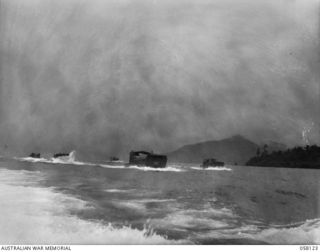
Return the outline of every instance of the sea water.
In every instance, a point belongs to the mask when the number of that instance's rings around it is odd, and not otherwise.
[[[195,164],[169,164],[167,168],[161,169],[134,166],[128,167],[121,163],[100,164],[80,162],[73,159],[63,161],[48,159],[16,158],[0,158],[0,243],[5,244],[303,244],[311,244],[320,243],[320,171],[307,169],[267,168],[237,166],[215,167],[203,170]]]

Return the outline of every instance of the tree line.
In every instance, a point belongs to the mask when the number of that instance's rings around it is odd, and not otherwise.
[[[264,145],[262,149],[258,148],[255,156],[248,160],[246,164],[248,166],[252,166],[275,167],[280,167],[303,168],[320,168],[320,147],[316,145],[309,146],[309,145],[302,147],[301,146],[288,149],[284,151],[274,151],[270,153],[268,151],[268,146]]]

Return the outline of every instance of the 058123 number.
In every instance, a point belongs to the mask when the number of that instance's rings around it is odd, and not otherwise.
[[[302,245],[304,246],[300,246],[300,250],[303,251],[317,251],[318,250],[318,246],[316,245]]]

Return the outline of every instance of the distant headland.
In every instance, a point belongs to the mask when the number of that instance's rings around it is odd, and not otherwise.
[[[258,148],[256,155],[249,160],[245,165],[251,166],[274,167],[279,167],[302,168],[320,168],[320,147],[315,145],[310,146],[308,145],[304,147],[296,147],[282,151],[274,151],[269,154],[266,147],[262,151]]]
[[[258,148],[261,148],[261,146],[251,141],[240,135],[236,135],[229,138],[218,140],[207,141],[183,146],[172,152],[167,153],[169,162],[196,163],[201,163],[205,159],[212,158],[216,158],[228,164],[232,164],[245,165],[247,161],[255,155]],[[283,144],[275,142],[268,142],[268,147],[270,151],[285,150],[286,146]]]
[[[259,145],[251,141],[240,135],[236,135],[232,137],[218,140],[209,141],[186,145],[174,151],[167,153],[169,162],[194,163],[201,163],[204,159],[211,158],[216,158],[228,164],[235,165],[259,166],[266,167],[279,167],[302,168],[320,168],[320,148],[316,145],[301,147],[296,147],[289,149],[284,144],[272,141],[262,145]]]

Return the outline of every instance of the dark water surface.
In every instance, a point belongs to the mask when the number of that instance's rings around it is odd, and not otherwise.
[[[172,243],[195,244],[282,244],[320,243],[320,207],[319,203],[320,183],[320,171],[306,169],[266,168],[235,166],[202,170],[194,165],[183,165],[173,164],[164,170],[141,167],[126,167],[120,163],[99,165],[82,163],[37,162],[37,160],[16,160],[0,158],[1,212],[0,222],[7,232],[0,231],[0,243],[42,243],[101,244],[168,244]]]

